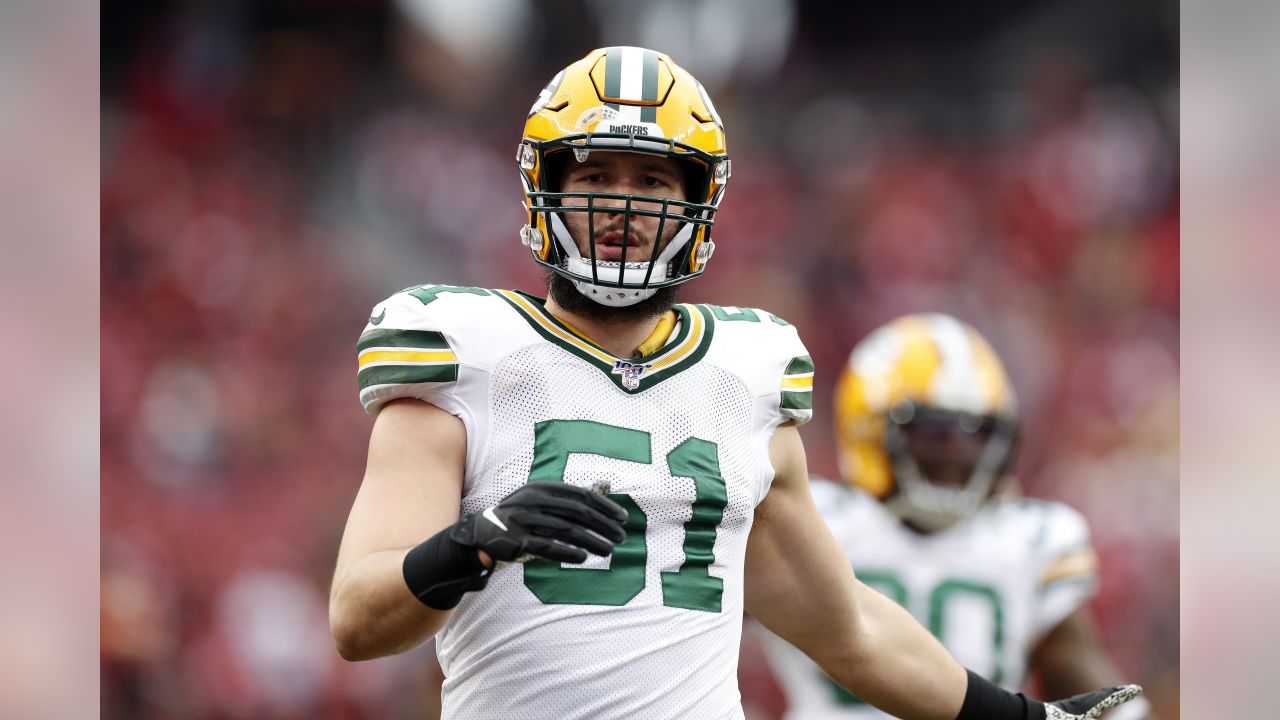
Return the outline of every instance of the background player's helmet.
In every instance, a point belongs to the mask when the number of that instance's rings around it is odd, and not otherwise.
[[[573,281],[580,292],[596,301],[609,306],[627,306],[651,296],[659,288],[684,282],[702,273],[714,249],[710,231],[730,173],[723,125],[701,83],[664,54],[634,46],[597,49],[558,73],[542,91],[530,111],[516,155],[530,216],[520,235],[538,263]],[[679,159],[684,175],[687,202],[636,195],[560,191],[560,171],[571,156],[583,162],[591,152],[620,150],[655,154]],[[599,200],[625,201],[625,219],[641,215],[661,218],[660,238],[666,223],[682,224],[665,248],[656,243],[646,257],[622,257],[620,261],[596,260],[594,244],[589,257],[582,257],[561,216],[568,212],[592,212]],[[633,202],[645,200],[663,205],[658,210],[630,209]],[[579,198],[583,205],[564,206],[565,198]]]
[[[942,313],[904,316],[874,331],[855,346],[836,386],[836,429],[841,473],[845,480],[868,492],[901,518],[922,529],[936,532],[978,511],[1010,468],[1020,423],[1014,393],[999,357],[975,328]]]

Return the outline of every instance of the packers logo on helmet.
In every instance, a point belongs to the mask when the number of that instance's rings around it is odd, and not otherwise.
[[[940,530],[979,510],[1010,466],[1020,423],[1014,394],[999,356],[974,328],[945,314],[903,316],[872,332],[854,348],[836,386],[836,420],[840,467],[843,478],[880,500],[898,516],[924,531]]]
[[[526,198],[528,220],[520,235],[538,263],[573,281],[580,292],[605,305],[627,306],[651,296],[659,288],[685,282],[702,273],[714,249],[710,232],[731,171],[722,123],[704,89],[694,77],[662,53],[635,47],[600,48],[556,74],[532,105],[517,152],[517,160]],[[591,152],[624,151],[653,154],[677,160],[684,177],[685,200],[591,192],[561,192],[559,175],[569,157],[584,163]],[[665,245],[656,241],[647,257],[622,257],[614,262],[596,258],[594,245],[586,258],[570,235],[563,216],[571,212],[600,213],[603,200],[624,208],[626,221],[641,216],[659,218],[658,238],[669,222],[679,228]]]

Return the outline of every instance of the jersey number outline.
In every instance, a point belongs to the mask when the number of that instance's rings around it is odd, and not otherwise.
[[[991,670],[983,675],[998,685],[1003,678],[1004,640],[1004,609],[1000,594],[996,589],[986,584],[955,578],[944,578],[931,591],[928,602],[929,614],[927,627],[934,636],[942,642],[946,629],[946,606],[949,600],[959,594],[982,598],[989,601],[992,610],[993,628],[992,646],[995,665]],[[904,608],[908,608],[908,588],[895,573],[888,571],[860,570],[857,574],[860,581],[882,593]],[[836,702],[842,706],[864,705],[865,702],[830,679],[824,672],[823,676],[832,688]]]
[[[714,562],[714,544],[727,502],[726,482],[720,473],[717,444],[690,436],[667,454],[666,461],[671,477],[691,478],[696,485],[691,519],[685,523],[684,561],[677,570],[660,573],[664,606],[716,613],[720,613],[724,580],[710,575],[707,568]],[[624,526],[628,537],[614,548],[609,568],[584,568],[537,560],[524,564],[524,584],[544,604],[626,605],[644,589],[646,583],[647,539],[647,517],[629,494],[612,492],[608,496],[629,512]],[[631,462],[652,464],[651,436],[648,432],[585,420],[547,420],[535,424],[535,449],[528,482],[563,482],[570,454],[590,454]]]
[[[428,305],[436,300],[441,293],[454,293],[487,296],[493,294],[484,288],[443,285],[435,285],[427,284],[408,288],[403,291],[416,298],[424,305]]]

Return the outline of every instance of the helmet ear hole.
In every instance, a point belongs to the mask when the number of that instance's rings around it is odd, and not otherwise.
[[[701,166],[697,161],[685,159],[680,162],[683,178],[683,186],[686,202],[701,203],[706,199],[710,174],[705,167]],[[685,214],[693,214],[693,210],[685,207]]]
[[[550,152],[545,155],[544,160],[543,178],[542,182],[544,191],[556,193],[561,191],[570,153],[562,150],[557,152]]]

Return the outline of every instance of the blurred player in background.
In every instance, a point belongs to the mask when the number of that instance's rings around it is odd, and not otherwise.
[[[906,608],[966,666],[1013,690],[1033,677],[1048,696],[1073,695],[1113,681],[1119,676],[1097,639],[1085,605],[1097,588],[1096,559],[1083,516],[1064,504],[1017,497],[1010,472],[1021,426],[1016,399],[999,356],[974,328],[945,314],[903,316],[871,333],[854,348],[835,390],[839,459],[845,485],[815,478],[811,488],[816,502],[861,580]],[[772,634],[766,645],[774,670],[788,697],[790,718],[797,720],[869,720],[888,716],[838,686],[799,650]],[[1106,715],[1109,720],[1143,720],[1149,705],[1141,698]]]
[[[793,326],[765,311],[675,303],[675,286],[701,274],[714,249],[709,232],[731,172],[722,123],[700,83],[664,55],[644,48],[612,47],[594,51],[556,75],[534,102],[516,156],[530,214],[520,238],[549,273],[547,299],[512,291],[423,284],[377,304],[359,342],[360,401],[375,418],[365,476],[342,539],[330,597],[330,625],[338,650],[351,661],[404,652],[436,634],[445,717],[668,718],[742,718],[736,675],[743,609],[815,658],[846,687],[902,716],[924,720],[1031,720],[1079,717],[1133,698],[1137,687],[1111,688],[1048,705],[1010,693],[963,669],[910,614],[857,581],[810,498],[803,445],[796,426],[811,419],[812,363]]]

